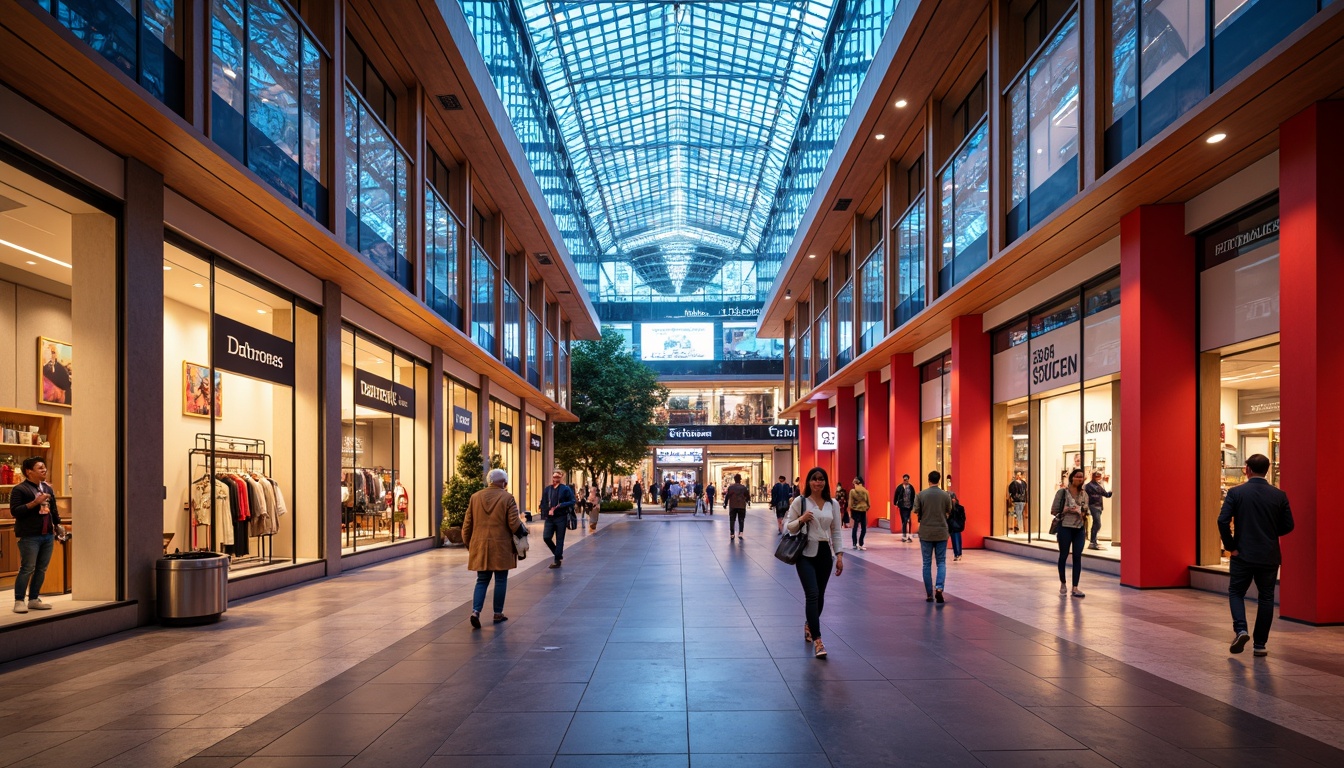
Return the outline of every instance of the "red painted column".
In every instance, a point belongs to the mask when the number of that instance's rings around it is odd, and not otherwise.
[[[890,456],[888,448],[889,443],[890,405],[887,384],[881,381],[881,371],[870,371],[865,374],[864,410],[858,417],[864,421],[865,455],[859,474],[863,477],[871,498],[870,525],[876,525],[876,519],[888,518],[893,489],[890,483]]]
[[[1127,505],[1122,524],[1121,584],[1137,588],[1188,587],[1188,569],[1196,554],[1197,468],[1197,405],[1196,264],[1193,239],[1185,234],[1182,205],[1141,206],[1121,219],[1121,458],[1123,470],[1120,481],[1124,498],[1142,501],[1136,506]]]
[[[920,393],[919,370],[913,362],[913,353],[893,354],[890,359],[891,375],[889,383],[890,423],[888,448],[890,463],[888,503],[890,503],[896,487],[901,483],[902,475],[909,474],[913,485],[918,490],[924,488],[925,482],[920,476]],[[897,521],[893,529],[899,533],[900,527],[898,514],[893,505],[890,516]]]
[[[1338,545],[1344,533],[1344,517],[1338,510],[1338,479],[1333,458],[1338,449],[1337,433],[1344,422],[1344,400],[1338,394],[1344,375],[1344,357],[1339,350],[1340,329],[1344,327],[1344,306],[1336,290],[1344,281],[1344,194],[1338,182],[1344,171],[1344,147],[1338,139],[1344,132],[1344,101],[1317,102],[1280,126],[1280,236],[1282,487],[1289,497],[1295,521],[1295,531],[1282,539],[1281,616],[1318,624],[1344,622],[1344,558],[1338,557]]]
[[[813,412],[811,408],[803,410],[800,414],[798,422],[799,434],[799,455],[798,459],[799,467],[798,472],[800,488],[806,473],[816,465],[816,441],[815,430],[816,426]]]
[[[852,482],[858,471],[857,437],[858,415],[852,386],[842,386],[837,389],[835,425],[838,429],[838,444],[835,452],[834,469],[832,476],[832,484],[841,483],[848,489],[852,486]]]
[[[991,484],[992,476],[991,445],[992,363],[990,337],[984,330],[982,315],[967,315],[953,318],[951,326],[952,342],[952,367],[950,384],[952,423],[951,470],[955,491],[967,514],[966,528],[963,534],[963,547],[982,548],[984,536],[989,535],[993,510]]]
[[[832,491],[836,481],[835,462],[837,452],[833,450],[822,450],[818,442],[816,453],[815,465],[823,468],[827,473],[831,483]],[[834,418],[827,400],[821,400],[816,403],[815,427],[819,428],[836,426]]]

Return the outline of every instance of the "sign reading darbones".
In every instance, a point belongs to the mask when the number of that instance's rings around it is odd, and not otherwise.
[[[773,424],[771,425],[714,425],[692,426],[671,426],[667,428],[666,441],[776,441],[797,439],[797,425]]]
[[[392,414],[415,418],[415,394],[413,389],[405,385],[399,384],[362,370],[356,369],[354,383],[355,387],[354,398],[355,405],[366,407]]]
[[[215,315],[213,319],[213,338],[214,364],[216,368],[252,378],[292,387],[295,382],[294,361],[294,346],[292,342],[220,315]]]

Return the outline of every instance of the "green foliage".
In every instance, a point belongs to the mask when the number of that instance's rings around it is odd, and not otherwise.
[[[649,445],[664,438],[663,425],[658,422],[657,412],[668,396],[668,390],[658,383],[656,372],[624,350],[624,336],[611,329],[604,329],[601,340],[579,342],[573,346],[571,361],[572,398],[571,409],[581,420],[577,423],[556,424],[554,436],[554,455],[556,463],[562,469],[583,471],[598,482],[607,477],[630,474],[645,456]]]
[[[441,500],[444,512],[441,528],[443,532],[462,525],[471,495],[486,487],[483,466],[483,453],[479,443],[474,440],[462,444],[456,459],[454,475],[444,486],[444,492]],[[491,468],[503,468],[502,459],[498,453],[491,456]]]
[[[628,511],[634,508],[633,502],[627,501],[613,500],[615,501],[605,501],[601,503],[600,512],[604,513],[609,512],[619,512]]]

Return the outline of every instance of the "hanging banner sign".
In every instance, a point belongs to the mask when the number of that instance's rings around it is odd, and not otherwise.
[[[415,418],[415,394],[413,389],[405,385],[399,384],[362,370],[356,369],[354,381],[354,401],[355,405],[410,418]]]
[[[453,406],[452,410],[453,414],[453,430],[469,433],[473,432],[473,414],[469,409]]]
[[[248,377],[291,387],[295,385],[294,346],[292,342],[220,315],[214,315],[212,323],[212,339],[215,368]]]
[[[534,434],[529,434],[529,446],[532,451],[542,451],[542,439],[540,435]]]
[[[498,426],[498,438],[501,443],[512,444],[513,442],[513,428],[511,425],[500,423]]]
[[[816,450],[836,450],[838,445],[838,427],[819,427],[817,430],[817,439]]]
[[[720,425],[668,426],[665,440],[670,442],[683,441],[693,441],[698,442],[711,441],[765,442],[797,439],[797,426],[792,424],[773,424],[769,425]]]

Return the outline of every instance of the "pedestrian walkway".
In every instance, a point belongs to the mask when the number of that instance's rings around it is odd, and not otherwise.
[[[568,540],[564,569],[550,570],[538,555],[510,577],[506,622],[473,631],[468,624],[471,575],[462,550],[440,549],[236,604],[219,625],[185,629],[146,628],[0,668],[0,766],[299,766],[648,767],[951,765],[1341,765],[1344,745],[1344,630],[1277,623],[1269,658],[1229,657],[1225,601],[1191,591],[1141,592],[1120,588],[1114,578],[1086,573],[1087,599],[1060,599],[1051,566],[978,550],[951,564],[946,606],[924,603],[916,546],[874,529],[866,552],[846,552],[846,572],[831,582],[822,625],[830,659],[816,661],[803,641],[801,595],[793,569],[774,560],[775,520],[758,510],[749,513],[745,541],[728,541],[726,516],[700,526],[604,517],[599,533]]]

